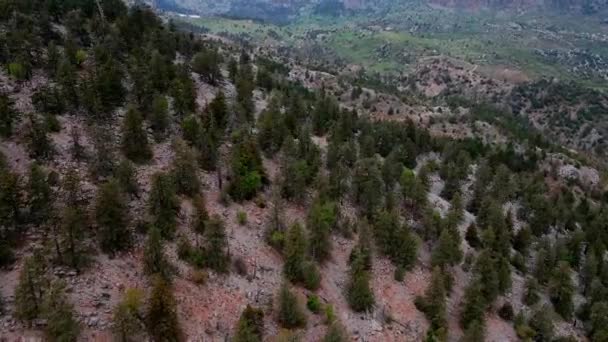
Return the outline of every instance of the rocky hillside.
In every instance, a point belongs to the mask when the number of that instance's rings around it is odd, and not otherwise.
[[[64,341],[395,341],[603,341],[608,334],[608,193],[602,167],[548,139],[498,106],[513,94],[537,100],[538,104],[519,103],[552,113],[575,89],[514,89],[440,58],[425,62],[411,75],[403,75],[400,88],[363,73],[348,73],[326,64],[325,72],[302,65],[288,55],[210,35],[195,35],[166,24],[145,6],[125,7],[121,0],[88,1],[0,0],[0,283],[0,339]],[[604,105],[604,97],[596,96],[570,106]],[[452,84],[468,91],[449,93]],[[581,124],[591,126],[582,111]]]

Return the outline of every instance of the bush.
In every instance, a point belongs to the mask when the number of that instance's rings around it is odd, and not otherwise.
[[[284,328],[289,329],[300,328],[306,326],[306,317],[300,307],[297,296],[291,292],[287,284],[282,284],[279,294],[278,323]]]
[[[238,275],[239,274],[241,276],[247,276],[248,272],[247,266],[243,258],[241,257],[237,257],[234,261],[234,267]]]
[[[190,271],[189,278],[193,283],[200,285],[204,285],[207,281],[208,277],[208,273],[204,270],[196,269]]]
[[[243,225],[242,226],[247,224],[247,213],[243,211],[238,211],[237,214],[237,221],[239,225]]]
[[[303,283],[305,288],[312,291],[316,290],[320,287],[321,275],[315,263],[310,261],[303,263]]]
[[[513,320],[514,316],[514,311],[512,306],[509,302],[505,302],[501,307],[498,312],[499,316],[503,319],[507,321],[509,321]]]
[[[394,276],[395,280],[399,282],[401,282],[404,280],[405,274],[405,270],[403,267],[399,266],[398,266],[395,271]]]
[[[322,307],[322,305],[318,296],[313,294],[307,298],[307,308],[312,312],[316,314],[317,314],[321,311]]]

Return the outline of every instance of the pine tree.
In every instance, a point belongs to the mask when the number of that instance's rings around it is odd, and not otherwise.
[[[281,111],[278,98],[273,97],[265,111],[261,113],[257,124],[258,128],[258,132],[257,136],[259,145],[268,157],[272,157],[280,149],[287,134],[287,128],[284,122],[284,116]]]
[[[305,327],[307,320],[296,295],[291,292],[288,285],[286,283],[282,284],[279,292],[278,305],[278,322],[283,328],[290,329]]]
[[[170,285],[163,277],[155,277],[153,280],[153,285],[149,300],[149,303],[145,318],[148,332],[153,341],[158,342],[177,342],[182,340],[180,330],[177,314],[176,305]]]
[[[478,255],[474,269],[475,274],[479,277],[482,288],[483,297],[488,305],[493,302],[499,294],[500,286],[497,270],[497,265],[496,261],[489,250],[484,250]]]
[[[17,114],[14,108],[14,102],[8,95],[4,93],[0,93],[0,136],[8,137],[12,134],[13,126],[14,122],[16,118]]]
[[[191,221],[191,226],[192,230],[198,234],[204,234],[206,230],[209,218],[209,215],[206,206],[205,198],[201,195],[197,195],[193,200],[194,212]]]
[[[370,310],[374,303],[375,302],[373,293],[370,287],[370,277],[368,272],[365,268],[364,260],[360,256],[351,263],[349,275],[350,276],[347,288],[347,292],[346,294],[349,305],[354,311],[359,312]]]
[[[100,243],[101,247],[105,252],[112,253],[124,250],[130,246],[131,239],[130,232],[128,228],[129,220],[129,214],[127,204],[118,181],[112,179],[100,187],[97,197],[96,210],[96,220],[100,230]]]
[[[329,326],[325,335],[323,338],[322,342],[347,342],[350,340],[348,335],[345,329],[342,324],[338,322],[334,322]]]
[[[87,250],[83,243],[85,238],[88,224],[88,220],[81,193],[81,180],[76,170],[70,168],[64,178],[62,186],[65,202],[65,206],[62,212],[60,229],[58,234],[61,240],[61,254],[57,257],[64,257],[63,262],[78,270],[86,260]]]
[[[565,320],[570,320],[574,312],[574,308],[573,297],[575,292],[575,288],[571,278],[571,270],[569,266],[566,262],[560,262],[558,266],[553,273],[549,285],[550,298],[555,308],[556,312],[560,314]]]
[[[254,308],[249,305],[248,304],[242,313],[237,325],[235,336],[232,341],[235,342],[262,342],[264,333],[264,314],[262,310]]]
[[[132,288],[126,290],[121,301],[114,307],[112,322],[113,320],[113,330],[116,338],[121,342],[136,341],[136,336],[140,335],[143,330],[144,316],[142,311],[143,301],[143,293],[141,290]]]
[[[158,228],[163,238],[171,239],[173,236],[177,225],[176,218],[179,206],[175,193],[175,186],[172,177],[166,174],[158,173],[153,176],[152,183],[152,187],[149,198],[149,208],[150,212],[153,217],[153,225]]]
[[[204,80],[210,84],[215,85],[222,79],[221,72],[219,65],[221,62],[221,57],[217,51],[211,49],[207,49],[195,55],[193,59],[192,64],[193,71],[199,74]]]
[[[465,236],[466,241],[468,242],[469,246],[475,249],[481,247],[481,241],[478,234],[476,225],[472,222],[468,227]]]
[[[194,82],[190,76],[190,71],[186,65],[178,68],[175,79],[174,79],[170,88],[170,93],[173,98],[173,107],[177,115],[181,117],[196,111],[196,91]]]
[[[33,115],[30,115],[28,122],[27,141],[28,150],[31,157],[37,159],[48,159],[53,155],[54,151],[53,145],[48,135],[47,125],[41,120]]]
[[[460,319],[462,327],[466,330],[475,325],[483,325],[483,317],[486,307],[487,300],[485,298],[483,292],[483,282],[479,279],[473,279],[467,287],[465,291],[462,307],[462,311]]]
[[[483,321],[475,320],[469,324],[469,326],[465,329],[464,334],[461,341],[464,342],[485,342],[485,327]]]
[[[152,156],[152,152],[149,146],[147,134],[143,127],[143,119],[140,112],[138,110],[131,106],[127,111],[125,115],[122,131],[122,142],[121,144],[122,150],[125,156],[134,162],[140,163],[148,161]]]
[[[44,297],[42,308],[42,317],[47,320],[46,330],[46,334],[49,341],[55,341],[59,342],[76,341],[80,332],[79,324],[74,316],[74,312],[72,304],[68,302],[65,293],[65,284],[60,281],[54,281],[51,285]]]
[[[222,90],[219,90],[217,94],[213,100],[209,104],[208,108],[209,112],[213,117],[214,121],[218,127],[223,129],[227,126],[228,120],[228,108],[226,102],[226,98]]]
[[[384,201],[384,186],[379,168],[376,160],[371,158],[358,161],[355,170],[353,181],[353,185],[355,193],[355,202],[361,206],[363,212],[368,218],[373,216],[383,205]]]
[[[195,153],[190,147],[188,147],[184,141],[179,140],[174,143],[175,158],[174,156],[172,171],[172,175],[177,193],[190,196],[195,196],[200,190],[201,185],[197,174],[198,168]]]
[[[139,194],[139,186],[137,180],[137,176],[136,171],[132,163],[129,160],[125,159],[118,164],[114,173],[114,176],[120,185],[120,187],[126,194],[135,195]]]
[[[437,246],[434,249],[431,258],[433,265],[443,267],[448,265],[451,266],[458,264],[462,261],[463,254],[460,248],[460,236],[458,230],[449,228],[446,228],[441,232]]]
[[[332,230],[337,222],[337,209],[335,203],[331,202],[325,202],[319,197],[313,204],[308,215],[307,225],[310,232],[310,235],[308,247],[311,256],[318,261],[324,261],[330,256],[331,250],[331,243],[330,238]]]
[[[45,273],[45,262],[39,250],[35,250],[33,255],[26,258],[24,262],[23,267],[19,276],[19,282],[15,290],[15,317],[21,320],[30,321],[36,318],[41,314],[44,291],[48,288],[49,283]]]
[[[307,244],[305,233],[299,223],[294,223],[288,231],[285,240],[285,246],[284,250],[285,262],[283,268],[283,272],[287,279],[293,282],[301,282],[304,278],[304,272],[303,267],[305,260]]]
[[[207,223],[205,229],[205,234],[207,246],[205,252],[205,262],[208,267],[218,272],[227,272],[230,261],[230,257],[227,250],[228,244],[224,223],[219,216],[215,215]]]
[[[20,191],[19,176],[8,169],[6,170],[0,170],[0,228],[1,236],[5,238],[16,229],[17,224],[19,223],[21,202],[19,197]]]
[[[169,279],[171,275],[171,268],[165,256],[163,249],[163,241],[159,230],[153,226],[148,233],[148,237],[144,251],[144,272],[148,275],[158,275],[164,279]]]
[[[95,151],[91,165],[92,172],[95,177],[99,179],[110,177],[115,170],[115,159],[116,157],[114,140],[106,127],[98,126],[95,127],[93,141]]]
[[[374,223],[374,232],[376,243],[379,249],[393,261],[396,265],[405,269],[409,269],[413,264],[417,256],[418,242],[411,232],[409,227],[400,223],[399,215],[395,212],[391,212],[383,211],[378,214]]]
[[[592,341],[608,341],[608,302],[603,301],[592,304],[590,318],[592,330]]]
[[[29,205],[29,213],[28,217],[31,222],[35,224],[40,224],[46,222],[49,218],[51,214],[52,200],[52,190],[48,184],[47,177],[41,166],[34,162],[31,166],[30,171],[27,188],[27,201]]]
[[[443,270],[436,266],[433,271],[430,285],[426,291],[425,296],[416,298],[415,304],[420,310],[424,312],[431,325],[430,330],[432,330],[434,338],[439,341],[445,341],[447,337],[446,303],[446,281],[443,275]]]
[[[232,180],[229,186],[228,192],[233,199],[237,201],[247,200],[253,198],[262,187],[265,175],[261,157],[257,145],[251,136],[244,136],[233,148],[231,159]]]
[[[151,125],[157,140],[162,140],[163,137],[170,123],[169,116],[169,112],[168,101],[164,95],[157,95],[154,99],[152,106],[152,111],[150,119]]]

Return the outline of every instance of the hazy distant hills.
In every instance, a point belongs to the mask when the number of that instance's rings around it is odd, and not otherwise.
[[[288,21],[298,15],[301,11],[306,10],[331,15],[341,14],[351,10],[371,9],[379,11],[388,10],[392,6],[414,1],[428,2],[429,4],[452,8],[471,10],[493,9],[500,10],[550,10],[558,12],[589,14],[595,14],[608,9],[608,0],[146,0],[156,7],[163,10],[184,13],[206,15],[220,15],[232,17],[256,19],[277,22]]]

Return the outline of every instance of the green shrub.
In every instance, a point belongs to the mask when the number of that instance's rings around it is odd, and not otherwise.
[[[13,62],[8,65],[8,69],[9,75],[17,80],[25,80],[27,77],[28,72],[27,70],[21,63]]]
[[[314,295],[309,296],[307,300],[307,308],[312,312],[316,314],[317,314],[321,311],[322,307],[319,297],[313,294]]]
[[[246,225],[248,220],[247,219],[247,213],[243,211],[238,211],[237,214],[237,221],[239,225]]]

